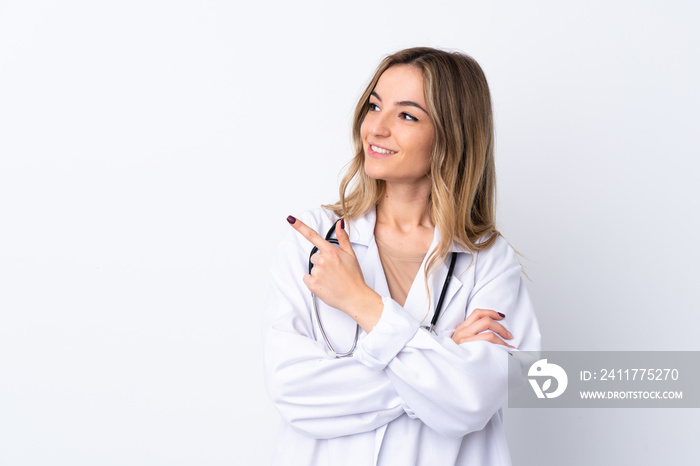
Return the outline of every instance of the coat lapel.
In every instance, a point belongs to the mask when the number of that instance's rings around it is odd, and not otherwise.
[[[449,270],[449,262],[452,255],[448,255],[445,261],[428,276],[428,284],[429,296],[426,290],[424,277],[428,259],[436,247],[440,239],[439,233],[436,227],[435,231],[433,241],[408,294],[404,307],[415,319],[421,322],[421,326],[429,326],[432,319]],[[448,285],[442,305],[441,315],[444,315],[445,311],[448,307],[452,299],[462,286],[462,282],[459,278],[458,267],[456,267]]]
[[[358,256],[358,261],[362,270],[365,281],[372,289],[382,296],[390,296],[388,285],[376,244],[373,238],[365,251],[364,257],[360,258]]]

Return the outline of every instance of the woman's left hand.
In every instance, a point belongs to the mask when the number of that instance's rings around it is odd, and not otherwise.
[[[306,274],[303,279],[309,290],[326,304],[342,311],[349,315],[358,322],[363,329],[368,332],[376,323],[381,315],[383,304],[380,296],[366,284],[358,261],[353,250],[342,218],[335,231],[338,242],[338,247],[327,241],[314,230],[299,220],[290,216],[287,220],[295,230],[301,234],[317,248],[318,252],[311,256],[311,262],[314,266],[310,274]]]
[[[458,344],[473,341],[482,340],[512,348],[516,348],[504,340],[511,340],[514,336],[498,321],[504,319],[506,314],[488,309],[475,309],[455,331],[451,338]]]

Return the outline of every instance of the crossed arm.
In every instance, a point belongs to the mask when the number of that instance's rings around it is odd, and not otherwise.
[[[539,333],[527,297],[520,288],[520,270],[512,265],[486,279],[470,301],[467,320],[450,337],[437,337],[424,331],[392,299],[380,297],[366,285],[344,228],[336,229],[340,248],[328,244],[310,228],[297,219],[295,229],[319,248],[321,254],[311,260],[315,264],[311,274],[305,274],[304,266],[307,247],[297,237],[289,236],[282,244],[278,263],[273,270],[273,282],[266,315],[265,338],[266,375],[269,392],[280,413],[293,427],[314,438],[328,438],[374,430],[406,413],[446,436],[461,436],[481,428],[502,405],[507,394],[507,359],[510,345],[502,339],[532,347],[539,345]],[[310,291],[328,304],[347,313],[361,325],[367,334],[360,342],[355,357],[342,359],[329,358],[323,344],[316,341],[313,328]],[[497,311],[473,307],[482,304],[496,303],[508,313],[515,336],[497,322],[503,318]],[[500,290],[501,300],[479,299],[481,295],[492,295],[494,289]]]

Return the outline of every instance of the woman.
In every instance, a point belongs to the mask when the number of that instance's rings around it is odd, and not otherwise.
[[[507,395],[507,362],[509,350],[539,350],[540,334],[515,254],[495,228],[495,170],[493,156],[494,136],[489,88],[480,66],[468,55],[414,47],[394,54],[383,60],[357,105],[352,129],[357,155],[340,185],[340,202],[288,220],[294,230],[282,242],[272,281],[265,322],[265,356],[267,389],[282,418],[274,465],[510,465],[500,412]],[[336,234],[338,247],[326,240]]]

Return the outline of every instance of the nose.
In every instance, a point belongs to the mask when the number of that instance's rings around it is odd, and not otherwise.
[[[369,129],[372,136],[379,137],[388,137],[391,133],[389,122],[387,121],[388,115],[386,114],[374,114]]]

